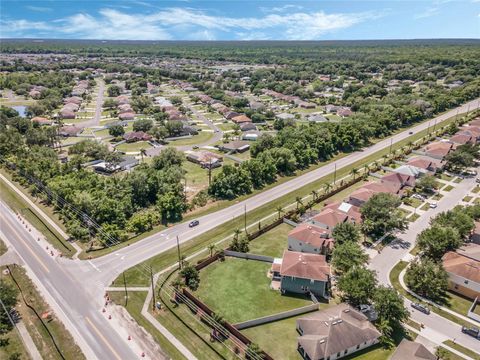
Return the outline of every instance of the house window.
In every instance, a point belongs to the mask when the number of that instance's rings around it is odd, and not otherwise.
[[[469,282],[470,281],[466,280],[465,279],[464,284],[468,284]]]
[[[337,358],[338,358],[342,355],[341,354],[339,351],[337,354]]]
[[[357,351],[360,347],[360,345],[357,345],[356,347]]]
[[[344,355],[348,353],[348,349],[344,351]]]

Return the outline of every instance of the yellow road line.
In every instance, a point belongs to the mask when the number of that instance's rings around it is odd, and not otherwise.
[[[39,257],[35,252],[35,251],[31,249],[31,248],[26,241],[24,241],[21,235],[10,225],[9,225],[8,221],[5,221],[6,225],[10,228],[10,230],[14,232],[20,240],[24,243],[26,247],[29,251],[35,258],[48,274],[50,271],[43,261],[39,258]]]
[[[107,346],[113,354],[118,360],[122,360],[122,359],[112,346],[110,344],[104,336],[93,323],[88,317],[85,317],[86,320],[96,333],[102,340]]]

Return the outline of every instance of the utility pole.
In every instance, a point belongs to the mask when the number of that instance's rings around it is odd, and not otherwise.
[[[212,167],[211,169],[212,164],[211,157],[209,161],[208,174],[208,183],[210,187],[211,181],[211,175]]]
[[[336,180],[337,165],[335,162],[334,167],[334,180],[333,182],[335,186]]]
[[[125,272],[123,272],[124,290],[125,288],[125,307],[127,306],[128,302],[128,293],[127,289],[125,276]]]
[[[179,238],[177,234],[176,238],[177,246],[178,261],[179,265],[179,269],[183,268],[182,267],[181,255],[180,250]]]
[[[427,129],[427,135],[430,135],[430,131],[431,121],[429,121]]]
[[[391,139],[389,151],[390,155],[392,153],[393,139],[392,137]]]
[[[154,287],[153,274],[151,264],[150,267],[150,276],[151,280],[152,296],[153,296],[152,300],[153,300],[152,305],[152,309],[154,312],[155,308],[156,301],[155,296],[155,291]]]
[[[244,229],[246,235],[247,233],[247,218],[246,203],[244,206]]]
[[[433,132],[435,132],[435,129],[437,121],[435,118],[433,129]]]

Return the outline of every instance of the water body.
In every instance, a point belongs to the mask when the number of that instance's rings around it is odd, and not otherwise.
[[[12,106],[11,108],[15,110],[19,113],[19,116],[24,118],[25,116],[26,118],[26,106]]]

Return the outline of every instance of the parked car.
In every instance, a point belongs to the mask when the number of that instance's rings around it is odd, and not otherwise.
[[[476,182],[479,183],[480,183],[480,178],[476,178]]]
[[[199,225],[199,221],[198,220],[194,220],[189,223],[189,227],[191,227],[191,228]]]
[[[419,194],[414,194],[410,197],[420,200],[423,200],[421,201],[425,200],[425,197]]]
[[[415,309],[428,315],[430,314],[430,309],[426,306],[419,303],[412,303],[411,306]]]
[[[476,327],[470,327],[462,326],[462,332],[471,336],[475,338],[480,340],[480,329]]]
[[[437,207],[437,203],[429,203],[429,207],[433,209]]]

